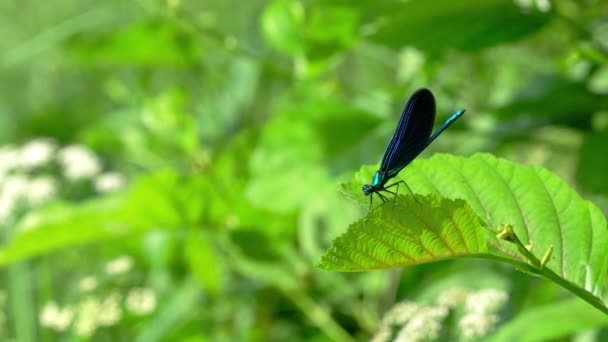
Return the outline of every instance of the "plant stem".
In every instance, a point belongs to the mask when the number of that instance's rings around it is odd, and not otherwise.
[[[283,287],[279,287],[286,297],[290,298],[311,321],[316,325],[330,338],[336,341],[353,342],[356,340],[338,324],[324,308],[319,305],[305,293],[296,289],[288,289]]]
[[[487,254],[482,254],[470,255],[472,257],[497,260],[516,265],[517,268],[524,269],[529,272],[535,274],[545,277],[545,278],[554,282],[587,302],[595,307],[599,310],[608,315],[608,309],[602,301],[591,293],[577,285],[561,277],[545,266],[542,270],[534,266],[524,262],[518,261],[512,258],[489,253]]]

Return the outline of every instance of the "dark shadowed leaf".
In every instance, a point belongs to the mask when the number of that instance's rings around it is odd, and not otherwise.
[[[587,136],[585,141],[581,147],[577,169],[577,180],[582,187],[587,191],[595,193],[608,193],[608,158],[605,157],[608,150],[608,132],[602,132],[600,133],[594,133]]]
[[[435,1],[431,4],[424,1],[400,1],[394,0],[366,5],[362,5],[364,13],[369,21],[369,25],[372,32],[369,38],[377,42],[397,48],[409,45],[431,53],[439,53],[449,49],[456,49],[466,51],[473,51],[503,43],[519,40],[541,29],[549,20],[549,16],[536,13],[525,13],[511,0],[469,0],[459,1],[443,0]]]

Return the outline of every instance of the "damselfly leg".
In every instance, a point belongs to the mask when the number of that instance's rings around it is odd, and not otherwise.
[[[392,184],[384,188],[383,191],[386,191],[394,195],[395,200],[394,198],[393,208],[396,204],[397,199],[397,195],[399,192],[399,187],[402,182],[407,188],[414,198],[417,203],[421,205],[421,203],[417,198],[409,186],[405,181],[402,180],[400,181]],[[386,189],[396,186],[397,188],[395,192]]]

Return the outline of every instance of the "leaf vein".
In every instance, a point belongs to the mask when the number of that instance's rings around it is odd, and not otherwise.
[[[565,264],[565,244],[562,225],[553,197],[549,192],[544,183],[535,169],[533,173],[538,180],[541,184],[541,187],[551,203],[551,208],[556,220],[558,229],[560,247],[561,253],[560,264],[561,274],[563,278],[566,278]],[[569,193],[569,201],[566,209],[570,207],[572,203],[573,195]]]

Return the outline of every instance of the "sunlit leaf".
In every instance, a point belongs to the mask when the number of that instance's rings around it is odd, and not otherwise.
[[[200,231],[191,230],[187,236],[185,245],[184,256],[190,268],[192,274],[205,290],[212,294],[217,294],[222,290],[223,284],[222,264],[219,259],[215,249],[208,236]]]
[[[304,55],[313,60],[328,57],[353,43],[358,34],[357,27],[359,14],[356,9],[348,6],[336,6],[320,2],[309,8],[305,8],[298,2],[292,2],[281,0],[275,0],[266,7],[261,22],[264,35],[268,42],[276,49],[287,54],[297,56]]]
[[[18,228],[21,232],[0,247],[0,267],[14,262],[54,251],[63,248],[102,241],[123,236],[144,230],[145,228],[136,224],[132,225],[123,215],[120,205],[122,201],[121,197],[92,201],[78,207],[66,204],[59,204],[29,216],[29,222],[25,222]]]
[[[510,224],[524,245],[530,246],[530,251],[539,261],[551,247],[555,249],[547,266],[557,275],[596,296],[601,295],[608,264],[608,254],[605,247],[608,242],[608,235],[606,219],[595,205],[584,200],[571,188],[556,176],[543,168],[523,166],[485,154],[477,154],[469,158],[446,155],[436,155],[428,160],[419,159],[404,169],[398,178],[407,181],[414,192],[420,194],[439,194],[448,198],[465,200],[489,228],[494,229],[503,224]],[[361,193],[361,185],[370,182],[375,167],[365,167],[356,176],[353,182],[346,184],[345,188],[349,195],[366,205],[367,201]],[[515,260],[527,261],[507,242],[496,243],[493,239],[486,241],[492,253],[506,254]],[[403,264],[408,260],[405,256],[402,260],[379,259],[379,265]],[[365,235],[355,234],[348,241],[363,239]],[[402,229],[407,229],[409,222],[404,221]],[[394,244],[400,241],[393,237],[390,242]],[[368,216],[377,214],[373,210]],[[384,230],[390,226],[384,223]]]
[[[273,47],[283,52],[291,54],[295,54],[303,52],[304,46],[302,29],[301,25],[303,21],[303,10],[297,2],[291,2],[283,0],[276,0],[267,6],[262,16],[261,26],[266,39],[270,42]]]
[[[324,187],[334,186],[325,164],[338,158],[359,142],[360,137],[365,135],[374,128],[378,120],[369,113],[363,111],[340,99],[325,95],[321,91],[310,90],[311,94],[307,94],[302,98],[294,95],[294,100],[280,107],[272,119],[266,125],[259,142],[251,157],[250,164],[252,179],[248,186],[247,194],[250,201],[261,207],[284,211],[301,205],[317,197]],[[277,193],[282,200],[277,200]]]
[[[148,67],[158,66],[183,67],[195,63],[201,54],[193,40],[170,21],[152,20],[135,23],[125,28],[119,28],[114,31],[98,37],[88,36],[76,39],[71,42],[70,46],[75,57],[84,64],[108,65],[132,65]]]
[[[172,229],[193,225],[198,223],[205,208],[211,211],[200,195],[209,191],[208,182],[203,178],[195,178],[182,177],[171,171],[163,171],[140,178],[126,193],[105,198],[95,199],[79,204],[59,204],[33,213],[17,227],[20,233],[0,247],[0,265],[2,265],[65,248],[91,243],[97,243],[126,236],[145,232],[155,229]]]
[[[390,203],[372,211],[367,216],[353,224],[346,233],[335,240],[332,246],[323,257],[320,267],[331,270],[356,271],[406,266],[455,257],[461,255],[466,255],[488,252],[481,223],[474,211],[462,200],[452,201],[436,196],[420,197],[418,203],[410,196],[400,196],[394,208]]]

